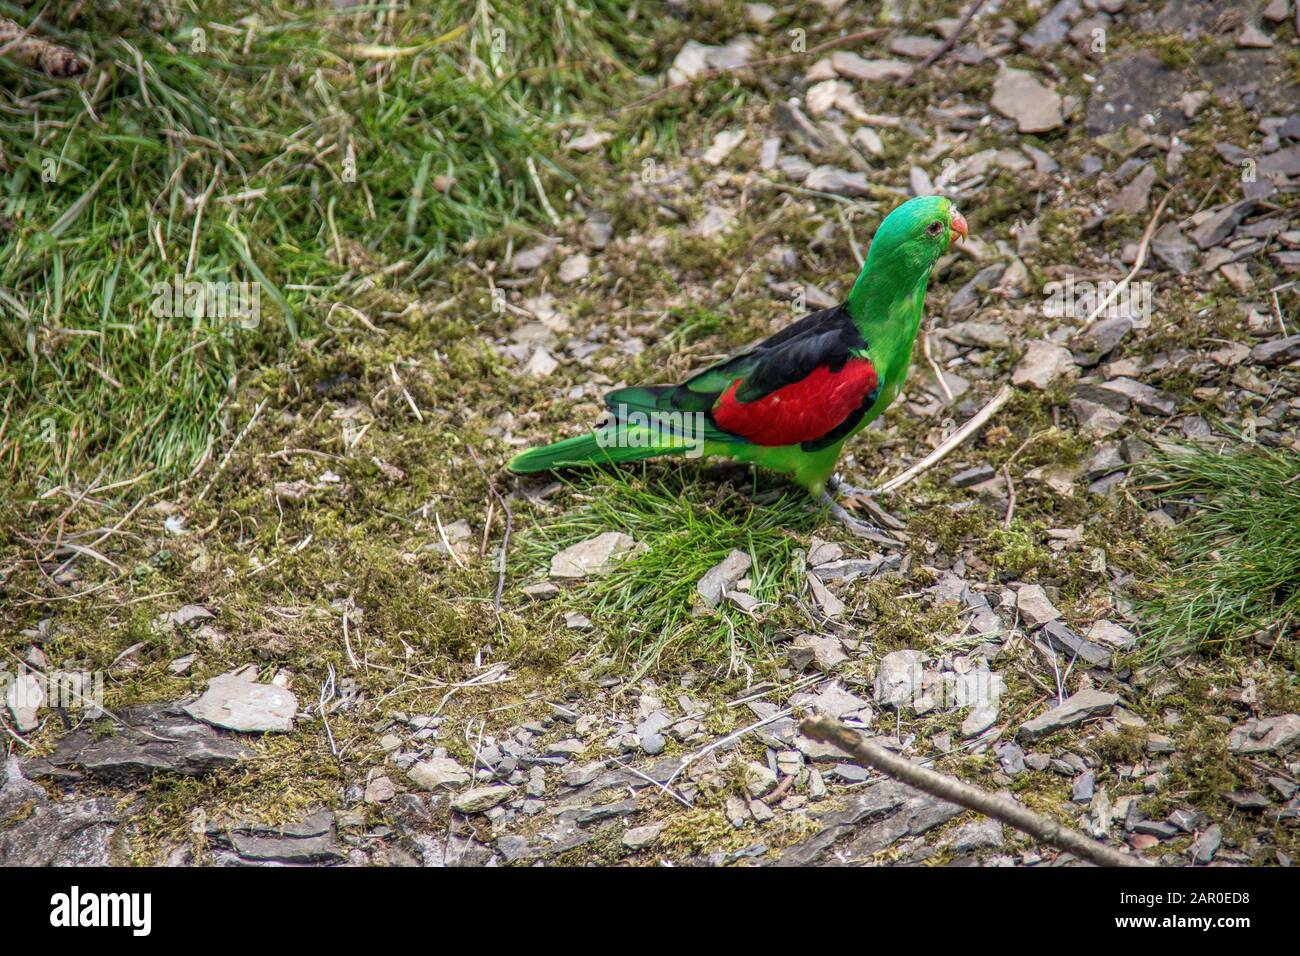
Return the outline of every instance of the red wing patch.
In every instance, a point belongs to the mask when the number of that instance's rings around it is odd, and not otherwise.
[[[871,362],[864,358],[852,358],[837,373],[822,365],[801,380],[782,387],[753,402],[741,402],[734,396],[743,379],[737,379],[720,397],[712,410],[713,418],[722,429],[765,447],[792,445],[816,439],[830,432],[856,411],[878,387],[878,376]]]

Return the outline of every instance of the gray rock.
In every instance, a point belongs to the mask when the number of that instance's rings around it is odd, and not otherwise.
[[[1117,377],[1098,386],[1103,390],[1112,392],[1125,398],[1140,410],[1151,415],[1168,416],[1174,414],[1178,406],[1177,402],[1151,386],[1127,377]]]
[[[868,60],[850,51],[835,51],[831,57],[831,64],[836,73],[847,78],[870,83],[879,83],[897,79],[910,75],[912,67],[904,61],[889,59]]]
[[[975,705],[964,719],[960,729],[963,738],[969,738],[977,736],[985,732],[995,724],[999,713],[999,709],[996,701]]]
[[[46,867],[107,866],[112,863],[112,841],[115,828],[124,818],[116,797],[98,797],[85,799],[51,800],[43,787],[24,778],[17,759],[12,757],[0,764],[0,858],[0,866]]]
[[[1104,438],[1115,433],[1125,425],[1128,420],[1127,416],[1104,405],[1084,399],[1071,399],[1069,405],[1070,411],[1075,417],[1082,432],[1093,438]]]
[[[1069,659],[1077,658],[1091,666],[1110,667],[1111,651],[1084,639],[1059,621],[1051,621],[1042,628],[1041,635],[1053,649],[1063,654]]]
[[[1030,72],[1018,69],[1003,68],[995,79],[991,107],[1016,122],[1021,133],[1038,133],[1053,130],[1063,125],[1062,101],[1058,94],[1043,84]]]
[[[253,822],[241,822],[229,827],[209,827],[208,836],[216,846],[229,848],[243,861],[259,864],[314,864],[344,861],[346,853],[337,842],[334,813],[321,809],[298,821],[279,827]]]
[[[752,559],[748,553],[740,550],[732,550],[725,559],[706,573],[697,583],[697,591],[704,603],[710,608],[716,608],[726,592],[732,589],[751,567]]]
[[[574,822],[583,826],[609,819],[627,816],[635,813],[640,809],[638,800],[634,797],[629,799],[603,805],[581,808],[571,815]]]
[[[452,809],[464,814],[473,814],[485,812],[500,804],[514,793],[514,788],[500,784],[486,787],[474,788],[457,795],[451,802]]]
[[[1005,263],[996,263],[980,270],[953,295],[945,310],[945,314],[951,319],[961,319],[973,313],[979,307],[983,294],[996,285],[1006,270]]]
[[[581,230],[580,237],[583,244],[589,249],[598,250],[605,248],[608,244],[612,237],[612,226],[609,214],[599,210],[595,210],[588,214]]]
[[[1133,320],[1121,316],[1099,321],[1086,331],[1075,337],[1071,344],[1075,361],[1082,365],[1090,367],[1098,364],[1113,352],[1127,337],[1134,327]]]
[[[1024,585],[1016,593],[1016,607],[1022,619],[1033,629],[1060,618],[1060,613],[1048,598],[1043,588],[1038,585]]]
[[[1091,803],[1095,793],[1096,775],[1094,771],[1088,770],[1075,778],[1072,788],[1072,801],[1078,803]]]
[[[608,572],[619,561],[633,553],[637,546],[635,541],[625,533],[611,531],[577,543],[559,552],[552,557],[550,568],[550,577],[579,579]]]
[[[773,115],[779,127],[811,154],[816,154],[825,150],[828,144],[824,136],[813,121],[794,104],[779,100],[773,110]]]
[[[918,836],[965,812],[961,807],[915,791],[903,784],[889,780],[858,791],[843,809],[831,811],[820,815],[821,830],[810,837],[785,849],[774,864],[778,866],[806,866],[829,863],[840,865],[870,858],[908,836]]]
[[[788,657],[797,670],[803,670],[812,665],[824,672],[829,672],[849,658],[838,638],[808,634],[801,634],[794,639],[788,652]]]
[[[191,717],[225,729],[241,732],[287,732],[293,729],[293,722],[298,706],[297,698],[291,691],[274,685],[249,681],[230,675],[221,675],[210,680],[207,689],[199,699],[183,708]]]
[[[580,765],[573,764],[565,767],[561,772],[561,779],[564,784],[570,787],[577,787],[584,786],[598,778],[604,771],[606,765],[604,761],[597,761]]]
[[[1150,191],[1155,182],[1157,174],[1155,165],[1148,163],[1107,203],[1106,210],[1107,215],[1138,215],[1147,209]]]
[[[1180,275],[1187,275],[1195,271],[1198,261],[1198,255],[1195,245],[1190,242],[1176,222],[1168,222],[1152,237],[1151,250],[1156,257]]]
[[[1232,753],[1245,755],[1263,753],[1287,754],[1300,747],[1300,714],[1286,714],[1247,722],[1233,728],[1229,735],[1228,746]]]
[[[1195,842],[1190,849],[1193,862],[1199,865],[1206,865],[1212,861],[1222,842],[1222,832],[1219,824],[1211,824]]]
[[[1044,391],[1061,376],[1078,372],[1069,350],[1057,344],[1044,341],[1035,341],[1028,344],[1025,354],[1013,372],[1012,383],[1019,386],[1028,385]]]
[[[1227,794],[1228,801],[1237,809],[1249,812],[1259,812],[1271,808],[1271,803],[1268,797],[1256,791],[1237,790]]]
[[[910,649],[890,652],[880,662],[874,680],[874,697],[878,703],[898,709],[913,702],[921,691],[925,655],[919,650]]]
[[[1009,741],[1004,741],[998,745],[995,751],[1000,765],[1004,773],[1013,778],[1026,771],[1026,761],[1024,751],[1016,743]]]
[[[158,772],[195,776],[232,767],[242,757],[250,752],[246,744],[190,717],[175,703],[145,705],[124,709],[119,715],[125,723],[114,726],[112,733],[105,734],[97,725],[83,725],[60,740],[47,760],[29,771],[33,776],[52,775],[66,768],[76,768],[103,780],[119,782],[146,777]]]
[[[1087,639],[1092,642],[1106,645],[1115,649],[1127,649],[1135,642],[1136,638],[1131,632],[1119,625],[1107,620],[1101,620],[1094,623],[1088,632]]]
[[[1053,709],[1022,724],[1017,733],[1017,739],[1021,741],[1031,741],[1083,723],[1088,720],[1111,713],[1118,702],[1117,695],[1092,689],[1078,692]]]
[[[25,671],[14,678],[5,690],[5,704],[13,717],[16,729],[23,734],[34,730],[40,725],[39,712],[45,701],[44,689],[41,680],[34,674]]]
[[[1206,827],[1210,822],[1209,817],[1200,811],[1184,808],[1180,808],[1171,812],[1168,817],[1168,822],[1176,827],[1184,833],[1193,833]]]
[[[548,581],[538,581],[538,584],[527,584],[519,590],[535,601],[549,601],[553,598],[560,596],[560,589],[556,587]]]
[[[991,465],[981,464],[964,470],[952,476],[949,480],[949,486],[956,488],[966,488],[988,480],[995,476],[996,471]]]
[[[1003,349],[1009,347],[1011,340],[1004,325],[996,322],[967,321],[961,322],[941,330],[943,336],[958,344],[987,349]]]
[[[832,718],[838,718],[867,709],[869,705],[866,701],[846,691],[837,679],[832,682],[818,694],[807,701],[821,713]]]
[[[1250,352],[1250,361],[1255,364],[1262,365],[1278,365],[1300,359],[1300,334],[1265,342],[1255,346]]]
[[[1132,832],[1152,836],[1162,840],[1170,839],[1179,835],[1180,831],[1177,827],[1163,821],[1139,820],[1131,828]]]
[[[864,173],[850,171],[831,166],[823,165],[814,168],[803,182],[807,188],[838,195],[853,197],[863,197],[871,194],[871,186]]]
[[[408,771],[408,777],[419,787],[426,790],[449,789],[459,787],[471,782],[472,775],[454,759],[434,757],[414,764]]]
[[[1060,0],[1051,10],[1039,17],[1035,24],[1020,37],[1020,43],[1032,52],[1041,54],[1060,44],[1069,33],[1071,20],[1077,18],[1082,11],[1082,0]]]
[[[949,848],[954,852],[960,854],[972,853],[977,850],[1000,847],[1004,842],[1001,825],[998,821],[986,818],[982,818],[962,825],[945,833],[937,846]]]
[[[1246,216],[1254,210],[1257,202],[1251,198],[1215,207],[1202,215],[1190,238],[1203,251],[1219,244],[1231,234]]]
[[[651,755],[656,755],[662,752],[666,746],[666,741],[662,732],[672,721],[670,716],[662,711],[655,711],[637,726],[636,731],[639,744],[643,751]]]
[[[746,791],[751,797],[756,799],[764,796],[775,788],[777,784],[777,776],[766,764],[750,761],[744,765],[743,770]]]
[[[176,628],[195,627],[208,620],[214,619],[216,615],[208,608],[202,605],[190,604],[181,607],[174,611],[162,616],[162,620],[165,625]]]
[[[545,264],[552,256],[558,245],[554,240],[547,240],[541,243],[521,250],[515,253],[511,261],[511,271],[518,273],[533,271]]]
[[[812,569],[813,574],[823,581],[842,580],[849,583],[859,577],[869,577],[884,569],[897,569],[900,563],[899,556],[889,559],[869,559],[851,558],[819,565]]]
[[[641,850],[654,844],[658,839],[664,827],[664,824],[652,824],[644,826],[632,828],[625,832],[622,839],[623,846],[632,850]]]

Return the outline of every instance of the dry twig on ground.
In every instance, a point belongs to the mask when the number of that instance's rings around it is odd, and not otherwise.
[[[916,764],[877,745],[858,732],[830,718],[818,717],[803,720],[799,728],[804,735],[836,746],[851,756],[857,764],[878,770],[899,781],[931,795],[981,813],[1095,864],[1105,866],[1137,867],[1147,865],[1140,858],[1104,845],[1076,831],[1046,818],[1006,798]]]

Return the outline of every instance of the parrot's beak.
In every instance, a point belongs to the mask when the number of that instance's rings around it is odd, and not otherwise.
[[[955,239],[958,235],[963,239],[968,238],[968,225],[962,214],[953,208],[950,223],[950,241]]]

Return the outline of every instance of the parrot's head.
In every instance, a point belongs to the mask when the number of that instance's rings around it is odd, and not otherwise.
[[[958,236],[966,238],[968,234],[967,221],[948,198],[936,195],[916,197],[900,205],[889,214],[876,231],[869,250],[868,264],[876,263],[885,268],[896,267],[928,275],[935,263],[947,250],[951,241]]]

